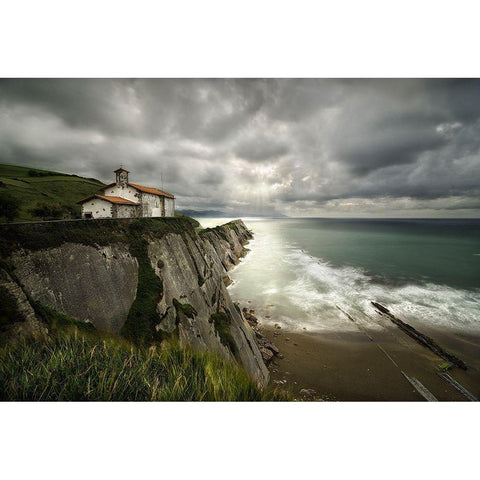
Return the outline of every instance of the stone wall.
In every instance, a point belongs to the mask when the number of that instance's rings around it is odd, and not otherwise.
[[[175,214],[175,200],[171,198],[165,197],[164,196],[165,205],[164,209],[165,213],[164,216],[167,217],[173,217]]]
[[[134,218],[140,216],[138,215],[139,209],[141,207],[129,205],[114,204],[113,207],[113,218]]]
[[[142,217],[150,217],[154,216],[159,217],[161,216],[162,198],[157,195],[149,194],[149,193],[141,192],[142,212]]]
[[[141,197],[142,207],[142,217],[174,217],[174,200],[170,198],[151,194],[142,192]]]
[[[113,205],[111,203],[99,198],[92,198],[91,200],[83,204],[82,205],[82,218],[85,218],[86,214],[91,214],[91,218],[110,218],[114,215],[112,209]]]

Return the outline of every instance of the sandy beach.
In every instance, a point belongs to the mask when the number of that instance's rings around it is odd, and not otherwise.
[[[335,333],[295,332],[260,325],[259,330],[280,349],[282,358],[276,357],[269,367],[272,383],[287,388],[299,399],[343,401],[426,401],[404,376],[403,372],[411,378],[417,379],[440,401],[467,401],[466,397],[442,379],[438,374],[442,359],[399,330],[396,326],[387,326],[382,330],[368,331],[368,337],[364,331]],[[436,340],[452,352],[465,360],[469,368],[465,371],[458,368],[451,368],[448,373],[475,396],[480,397],[480,378],[478,353],[480,349],[480,338],[474,337],[442,335],[437,331]],[[301,389],[311,389],[316,392],[310,395],[300,394]]]

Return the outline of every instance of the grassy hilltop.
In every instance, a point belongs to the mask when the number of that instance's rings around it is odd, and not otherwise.
[[[45,209],[45,205],[55,206],[57,218],[78,217],[80,210],[77,201],[94,193],[104,184],[96,179],[82,177],[51,171],[32,168],[0,164],[0,197],[5,196],[12,197],[19,202],[19,212],[14,221],[40,220],[48,215],[36,214],[31,210],[38,209]]]

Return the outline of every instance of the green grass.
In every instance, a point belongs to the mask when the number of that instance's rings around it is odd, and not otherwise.
[[[25,342],[16,346],[11,345],[0,348],[0,400],[31,401],[238,401],[287,400],[287,395],[274,390],[260,390],[250,379],[243,369],[210,353],[196,351],[174,344],[146,347],[137,347],[120,338],[98,338],[91,335],[82,335],[76,333],[59,335],[46,342]]]
[[[60,204],[66,211],[70,211],[72,215],[79,215],[80,209],[76,202],[96,192],[104,184],[97,180],[44,170],[0,164],[0,188],[19,199],[21,203],[19,217],[14,221],[21,221],[40,220],[30,212],[37,204]]]
[[[191,217],[189,217],[178,212],[177,213],[176,211],[174,216],[178,218],[186,218],[191,223],[192,227],[196,229],[201,229],[200,224],[198,221]]]
[[[239,234],[239,228],[235,221],[232,221],[225,224],[214,227],[202,228],[197,228],[196,230],[199,235],[203,235],[211,232],[220,237],[227,242],[230,243],[230,240],[225,232],[225,228],[235,231],[235,233]]]
[[[113,219],[57,222],[32,224],[6,224],[0,226],[0,256],[6,257],[18,249],[20,244],[22,248],[34,251],[57,247],[66,242],[71,242],[89,245],[100,245],[105,246],[117,242],[129,243],[132,238],[160,238],[169,233],[174,233],[195,235],[195,231],[188,217],[178,218],[169,217],[165,218]]]

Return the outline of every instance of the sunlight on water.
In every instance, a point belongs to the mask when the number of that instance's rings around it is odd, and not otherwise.
[[[229,289],[234,299],[256,310],[265,323],[278,323],[284,328],[292,330],[306,329],[310,331],[349,331],[357,328],[337,309],[337,305],[368,324],[370,328],[382,328],[382,319],[375,314],[370,302],[374,300],[384,304],[404,320],[413,323],[472,332],[480,331],[478,313],[480,305],[480,290],[475,288],[457,288],[448,284],[433,283],[431,276],[437,274],[440,279],[447,278],[445,273],[431,269],[427,259],[415,268],[408,266],[401,256],[389,254],[389,265],[371,260],[382,258],[382,245],[390,249],[394,238],[382,231],[371,233],[372,239],[366,246],[356,243],[356,235],[365,236],[365,232],[343,232],[341,239],[349,238],[352,245],[346,244],[340,249],[334,244],[327,246],[332,238],[337,239],[338,232],[325,236],[320,223],[311,229],[311,220],[307,235],[302,220],[244,219],[246,225],[254,231],[254,238],[247,247],[252,250],[246,257],[230,274],[234,283]],[[412,231],[399,232],[395,230],[395,238],[398,243],[397,250],[405,249],[408,259],[414,254],[416,247],[412,243]],[[225,223],[228,219],[198,219],[204,227]],[[434,253],[434,259],[447,257],[446,253],[454,240],[448,239],[443,250]],[[354,266],[350,261],[356,246],[365,250]],[[328,246],[322,253],[326,255],[332,252],[333,261],[311,253],[321,251]],[[337,251],[342,249],[348,252],[343,260]],[[418,238],[418,249],[422,248],[423,236]],[[460,281],[452,276],[452,283]],[[376,246],[367,250],[370,243]],[[369,267],[363,269],[362,262]],[[300,227],[304,229],[299,237]]]

